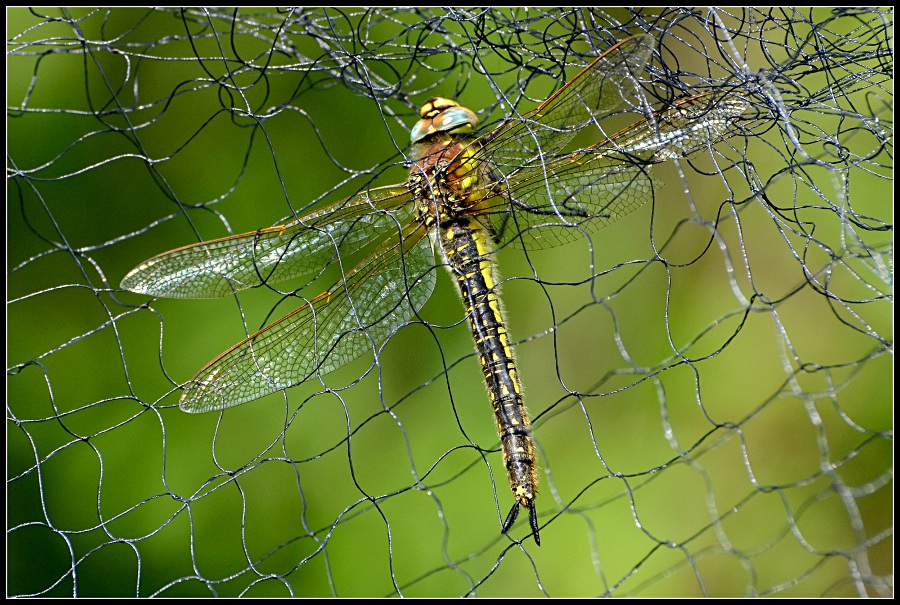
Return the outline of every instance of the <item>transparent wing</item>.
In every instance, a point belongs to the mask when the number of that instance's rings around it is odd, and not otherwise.
[[[559,151],[569,143],[578,131],[629,104],[635,104],[634,87],[624,85],[625,81],[642,73],[652,53],[653,40],[650,36],[641,34],[625,39],[613,46],[596,59],[538,107],[519,118],[505,122],[479,140],[482,149],[477,156],[489,160],[490,165],[504,174],[511,170],[520,168],[523,164]]]
[[[489,215],[493,230],[499,241],[514,239],[529,249],[549,247],[573,241],[584,231],[593,231],[615,222],[652,198],[654,184],[648,171],[653,164],[685,156],[705,148],[725,136],[732,121],[750,107],[746,100],[728,93],[708,93],[686,99],[633,125],[593,146],[575,153],[523,166],[492,186],[500,194],[482,205],[483,212]]]
[[[301,383],[317,374],[331,371],[349,362],[383,342],[419,310],[432,293],[436,279],[435,260],[431,242],[420,225],[409,225],[401,238],[398,231],[329,290],[226,351],[207,365],[186,385],[180,401],[181,409],[187,412],[204,412],[238,405]]]
[[[170,298],[219,298],[240,290],[310,274],[320,270],[337,257],[338,248],[357,249],[372,243],[377,236],[405,222],[413,210],[409,192],[405,185],[393,185],[368,190],[285,224],[249,233],[202,242],[168,251],[143,262],[124,277],[121,283],[123,289],[139,293]]]

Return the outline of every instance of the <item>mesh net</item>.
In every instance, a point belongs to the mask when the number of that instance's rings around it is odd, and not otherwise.
[[[8,12],[8,595],[77,596],[390,596],[883,596],[892,594],[892,10],[752,9],[738,10],[331,9],[325,10],[13,9]],[[487,124],[530,110],[611,44],[644,31],[657,41],[641,87],[648,109],[711,90],[730,89],[751,104],[738,132],[711,149],[654,170],[660,184],[651,203],[608,229],[546,251],[499,250],[504,300],[540,457],[539,549],[521,520],[506,538],[499,530],[510,501],[493,421],[459,297],[444,275],[427,306],[380,350],[307,384],[219,414],[187,415],[176,408],[181,385],[211,357],[295,307],[288,289],[261,288],[212,302],[151,299],[118,289],[122,275],[149,256],[184,244],[257,229],[374,184],[402,183],[409,130],[421,102],[434,95],[458,98]],[[642,116],[613,116],[610,133]]]

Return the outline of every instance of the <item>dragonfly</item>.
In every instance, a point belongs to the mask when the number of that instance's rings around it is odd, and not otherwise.
[[[417,315],[435,288],[437,267],[444,265],[457,285],[465,307],[498,430],[503,460],[514,502],[500,529],[505,534],[512,528],[522,507],[528,511],[531,534],[540,546],[537,507],[538,474],[536,450],[500,296],[494,252],[499,244],[511,243],[533,249],[560,245],[618,220],[651,198],[656,185],[649,172],[653,164],[688,156],[726,137],[731,123],[748,109],[747,101],[730,93],[704,93],[682,100],[587,148],[564,151],[578,132],[635,102],[634,90],[653,52],[653,38],[643,34],[626,38],[608,49],[534,110],[505,120],[479,137],[477,113],[448,98],[436,97],[424,103],[410,136],[409,177],[405,183],[365,189],[350,197],[282,224],[239,235],[197,243],[159,254],[137,266],[122,279],[122,289],[158,297],[197,299],[223,297],[245,289],[312,275],[337,262],[343,276],[328,290],[218,355],[184,385],[179,408],[192,413],[222,410],[292,387],[342,366],[369,351],[377,355],[380,346]],[[350,254],[363,254],[362,260],[347,270],[342,264]]]

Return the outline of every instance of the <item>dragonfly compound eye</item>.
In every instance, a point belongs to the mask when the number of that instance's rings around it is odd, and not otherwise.
[[[461,106],[455,101],[441,97],[437,97],[430,100],[422,106],[420,113],[422,117],[411,130],[411,143],[415,144],[427,137],[436,133],[463,134],[474,132],[477,128],[479,121],[475,113],[471,110]]]

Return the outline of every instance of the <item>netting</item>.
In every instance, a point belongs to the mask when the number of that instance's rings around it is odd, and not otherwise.
[[[7,592],[16,596],[452,596],[892,596],[892,299],[893,11],[867,9],[622,10],[430,9],[239,9],[13,9],[8,12],[8,157]],[[371,186],[405,181],[408,135],[420,104],[433,95],[458,98],[488,126],[528,111],[615,42],[644,31],[657,41],[640,85],[645,113],[698,93],[730,89],[751,105],[729,137],[699,154],[654,168],[658,184],[653,201],[611,227],[548,250],[500,249],[502,292],[540,457],[539,549],[521,520],[506,537],[499,530],[510,501],[495,428],[459,297],[445,274],[422,311],[374,353],[303,385],[218,414],[187,415],[176,407],[182,386],[208,359],[297,306],[289,286],[260,288],[212,302],[155,299],[119,290],[121,276],[151,255],[187,244],[264,227]],[[632,110],[601,126],[610,133],[644,116]],[[302,292],[310,298],[338,277],[332,272]],[[596,130],[572,145],[596,142]]]

